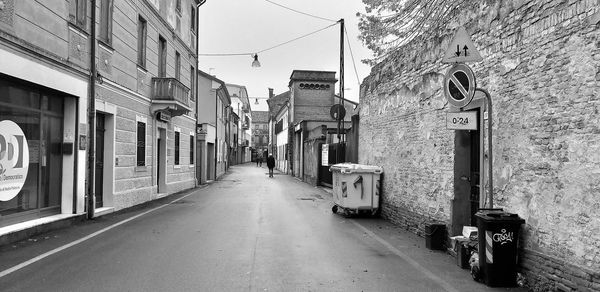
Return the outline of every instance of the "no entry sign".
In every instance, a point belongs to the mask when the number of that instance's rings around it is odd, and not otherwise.
[[[462,108],[471,102],[475,93],[476,83],[473,72],[466,64],[456,64],[448,70],[444,78],[444,93],[451,105]]]

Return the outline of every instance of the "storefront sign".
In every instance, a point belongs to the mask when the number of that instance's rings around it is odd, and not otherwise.
[[[169,122],[171,119],[171,115],[168,113],[164,111],[159,111],[157,114],[157,120],[165,122]]]
[[[321,157],[322,155],[321,165],[324,166],[329,166],[328,159],[329,153],[328,155],[329,148],[329,144],[322,144],[322,150]]]
[[[20,127],[12,121],[8,120],[0,121],[0,201],[8,201],[15,197],[21,190],[25,182],[27,176],[29,164],[29,149],[25,135]]]

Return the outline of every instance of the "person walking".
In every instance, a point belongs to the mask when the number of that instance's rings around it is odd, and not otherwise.
[[[257,155],[256,158],[256,162],[257,168],[259,165],[259,161],[261,160],[260,155]]]
[[[273,177],[273,169],[275,166],[275,160],[271,153],[269,155],[266,160],[267,166],[269,169],[269,177]]]

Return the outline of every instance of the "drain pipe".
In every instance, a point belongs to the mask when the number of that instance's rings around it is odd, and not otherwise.
[[[493,162],[492,127],[492,102],[490,93],[486,90],[482,88],[477,88],[474,90],[484,93],[485,95],[488,107],[488,157],[489,159],[488,164],[489,182],[488,186],[489,188],[488,193],[489,191],[488,200],[488,208],[493,209]]]
[[[91,45],[90,52],[90,73],[88,115],[88,162],[87,160],[88,168],[88,185],[86,203],[87,201],[87,218],[90,219],[94,218],[94,210],[95,206],[94,202],[95,180],[95,113],[95,87],[97,70],[95,61],[96,57],[96,0],[91,0],[91,36],[90,41]]]

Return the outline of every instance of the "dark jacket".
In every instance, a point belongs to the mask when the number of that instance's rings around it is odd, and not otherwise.
[[[275,166],[275,160],[273,156],[269,156],[270,157],[267,157],[266,161],[268,169],[269,168],[274,168]]]

